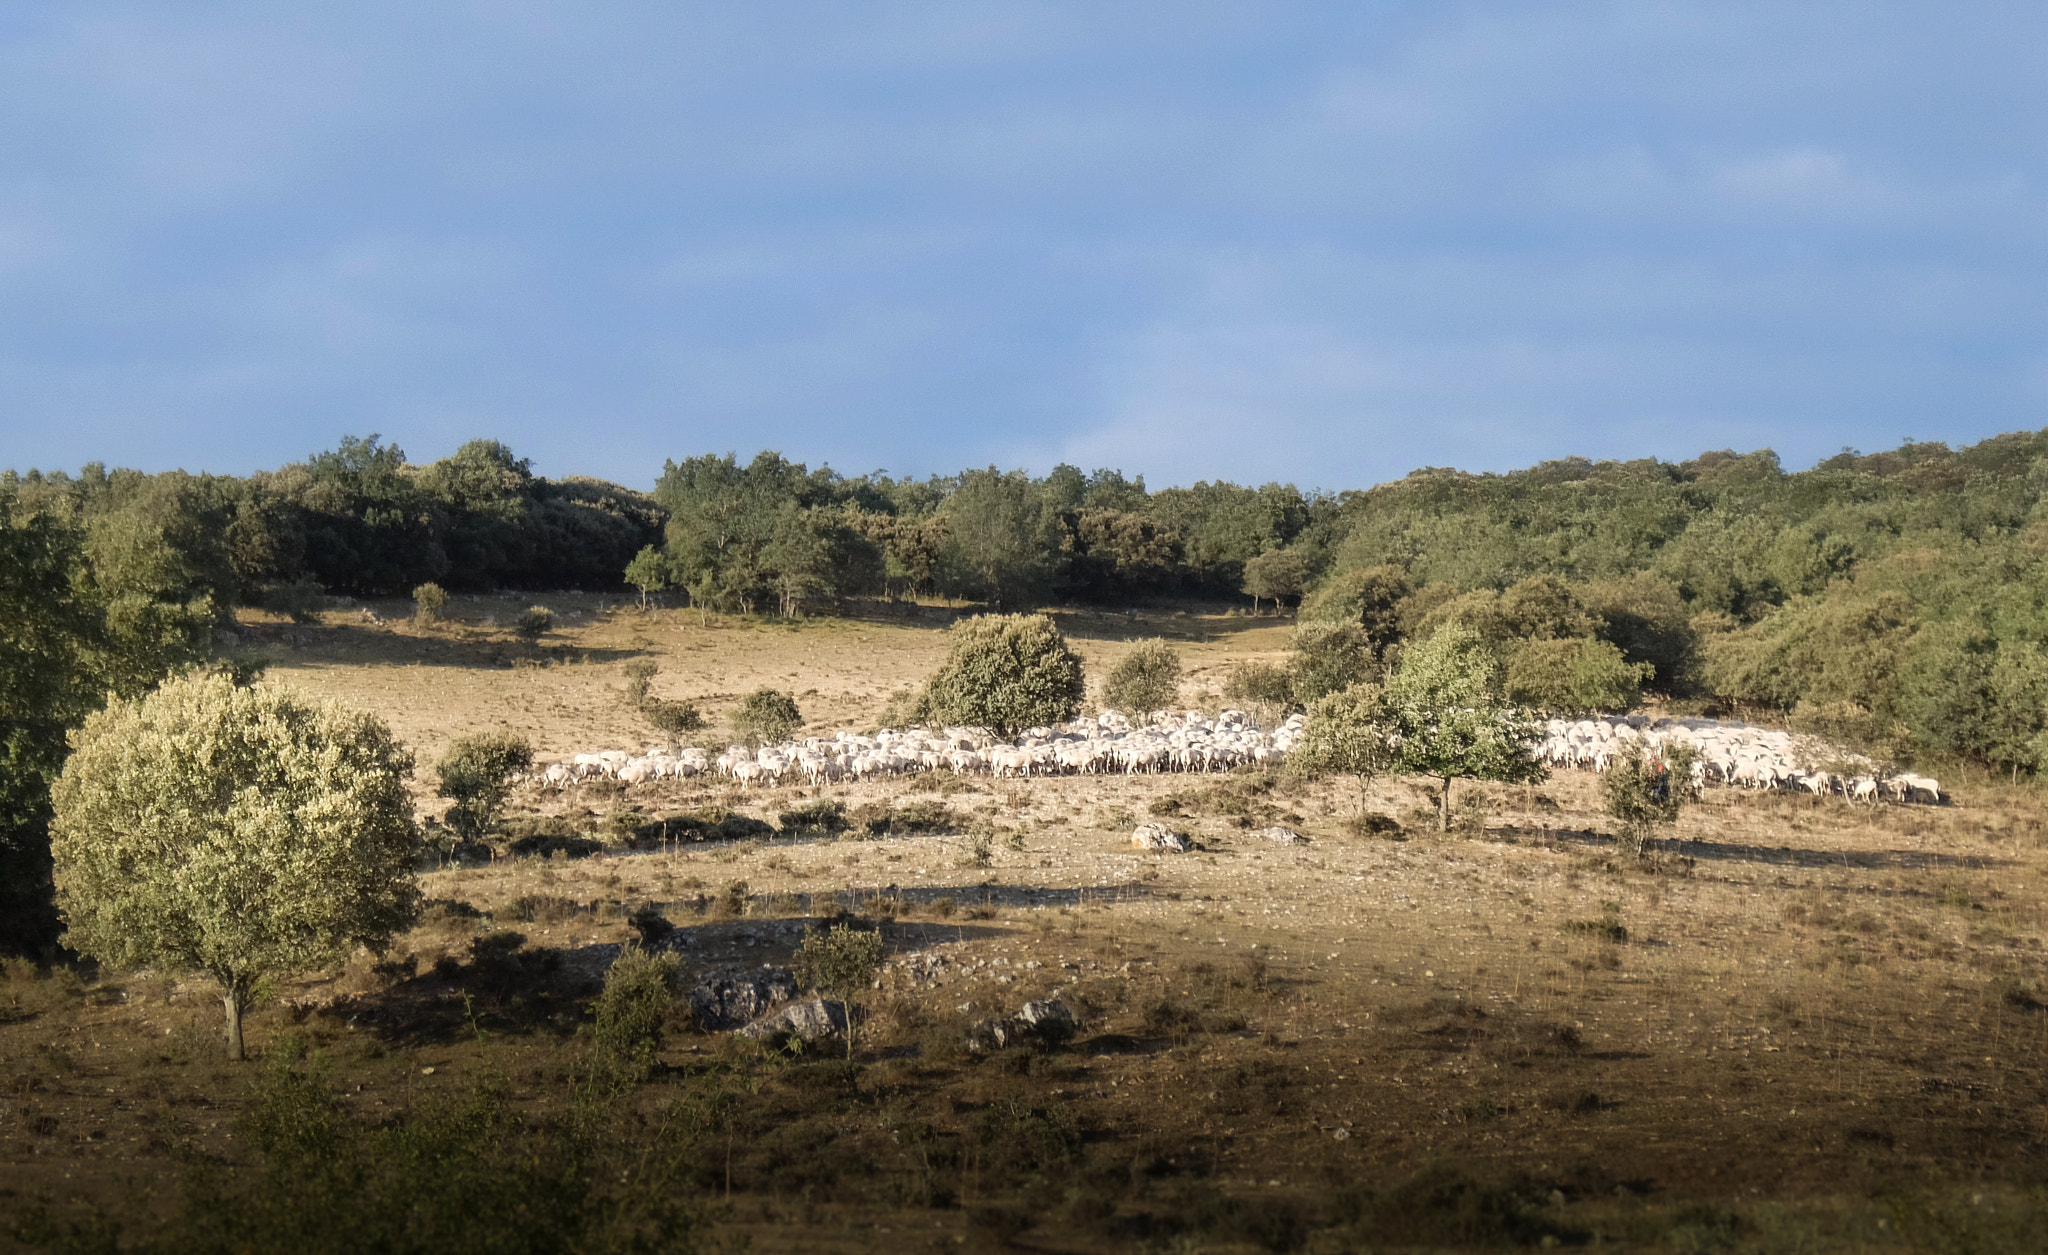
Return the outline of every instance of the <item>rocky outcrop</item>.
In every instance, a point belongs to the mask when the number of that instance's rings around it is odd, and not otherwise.
[[[975,1053],[986,1053],[1018,1046],[1032,1046],[1050,1050],[1069,1040],[1077,1032],[1078,1024],[1070,1009],[1057,996],[1043,1000],[1028,1002],[1015,1014],[1004,1019],[990,1019],[979,1022],[969,1030],[968,1049]]]
[[[764,966],[757,968],[731,967],[709,970],[687,994],[697,1027],[705,1031],[725,1031],[749,1025],[797,994],[797,985],[790,972],[779,967]]]
[[[848,1013],[846,1003],[819,999],[791,1003],[738,1029],[740,1035],[775,1045],[781,1045],[796,1040],[808,1045],[843,1037],[847,1029]]]

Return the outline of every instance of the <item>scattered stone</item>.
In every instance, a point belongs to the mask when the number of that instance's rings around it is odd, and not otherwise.
[[[1193,843],[1188,836],[1173,831],[1162,824],[1148,823],[1137,826],[1131,839],[1132,846],[1139,849],[1178,852],[1186,852],[1192,849]]]
[[[725,1031],[749,1025],[777,1006],[796,996],[798,987],[791,973],[783,968],[763,966],[758,968],[730,967],[708,971],[687,995],[698,1027],[706,1031]]]
[[[1295,830],[1280,826],[1274,826],[1258,830],[1253,835],[1278,844],[1293,844],[1305,842],[1305,838]]]
[[[808,1045],[842,1036],[847,1027],[847,1007],[843,1002],[815,999],[792,1003],[739,1029],[740,1035],[778,1046],[794,1039]]]
[[[1005,1019],[984,1020],[970,1028],[967,1048],[973,1053],[985,1053],[1027,1044],[1049,1049],[1061,1045],[1074,1035],[1078,1026],[1070,1009],[1057,997],[1027,1003],[1015,1014]]]

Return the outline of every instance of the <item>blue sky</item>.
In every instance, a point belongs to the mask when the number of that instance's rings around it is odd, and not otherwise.
[[[604,3],[105,4],[20,2],[0,7],[0,465],[249,471],[376,431],[426,461],[479,434],[503,439],[543,470],[650,484],[664,457],[767,447],[846,471],[1115,465],[1159,485],[1208,478],[1361,487],[1427,464],[1499,470],[1563,455],[1682,458],[1708,448],[1773,446],[1790,465],[1912,438],[1960,443],[2048,423],[2046,5],[2012,3],[1226,3]]]

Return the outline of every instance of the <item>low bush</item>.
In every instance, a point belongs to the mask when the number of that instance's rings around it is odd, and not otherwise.
[[[629,1083],[644,1079],[653,1069],[675,1001],[675,984],[680,960],[674,953],[652,954],[637,946],[628,946],[607,972],[604,989],[591,1008],[594,1019],[592,1061],[600,1078],[616,1083]]]

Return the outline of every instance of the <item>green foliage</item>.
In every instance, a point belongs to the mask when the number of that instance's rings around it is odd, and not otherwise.
[[[539,605],[534,605],[519,613],[513,627],[516,633],[530,642],[537,642],[553,627],[554,615],[550,608]]]
[[[421,626],[431,625],[440,618],[448,600],[446,592],[439,584],[428,582],[414,588],[411,594],[415,605],[414,620]]]
[[[801,986],[842,999],[846,1003],[847,1057],[852,1058],[855,1034],[854,999],[874,982],[886,947],[881,932],[837,923],[824,931],[808,931],[795,956],[791,968]]]
[[[657,729],[673,737],[681,737],[700,730],[706,725],[699,708],[693,702],[650,698],[641,707],[642,712]]]
[[[742,468],[732,456],[704,456],[666,464],[654,497],[669,513],[664,550],[668,583],[686,589],[699,610],[751,610],[773,596],[787,615],[795,612],[804,598],[822,593],[853,594],[881,586],[884,555],[863,523],[863,506],[883,504],[869,485],[844,482],[827,469],[815,473],[772,452],[763,452]]]
[[[679,958],[675,953],[650,954],[637,946],[627,946],[608,969],[603,991],[593,1005],[592,1059],[600,1078],[615,1082],[638,1082],[652,1072],[662,1043],[665,1026],[674,1007]]]
[[[1227,678],[1223,692],[1226,699],[1235,702],[1287,707],[1294,704],[1292,681],[1286,668],[1262,663],[1239,663],[1233,667]]]
[[[1288,770],[1310,776],[1327,773],[1354,775],[1363,780],[1381,772],[1396,760],[1392,740],[1398,726],[1387,706],[1383,690],[1375,685],[1359,684],[1321,698],[1310,708],[1299,745],[1288,759]]]
[[[1051,590],[1060,537],[1057,514],[1022,472],[1002,473],[992,468],[967,472],[943,506],[948,535],[939,556],[942,586],[957,594],[986,601],[995,608],[1020,607],[1045,596]]]
[[[792,970],[802,987],[842,998],[853,997],[870,986],[878,970],[884,951],[884,939],[879,931],[836,923],[823,931],[813,930],[807,933],[794,958]]]
[[[1323,583],[1303,605],[1304,618],[1354,624],[1363,630],[1374,651],[1382,654],[1399,640],[1402,634],[1400,611],[1414,591],[1402,566],[1383,564],[1378,566],[1340,571]]]
[[[1255,611],[1261,598],[1278,603],[1284,598],[1298,597],[1304,592],[1309,578],[1308,564],[1299,550],[1289,548],[1271,550],[1247,560],[1243,565],[1244,576],[1243,591],[1253,598]]]
[[[1627,711],[1634,703],[1642,686],[1655,672],[1652,663],[1627,663],[1621,651],[1609,642],[1589,637],[1530,640],[1510,654],[1505,678],[1507,695],[1515,702],[1558,714]]]
[[[1103,704],[1141,722],[1155,712],[1177,707],[1182,666],[1178,652],[1162,640],[1154,639],[1141,642],[1121,659],[1110,672],[1103,690]]]
[[[330,601],[319,581],[306,577],[271,585],[262,595],[263,608],[285,615],[297,624],[317,624]]]
[[[1346,622],[1307,621],[1294,628],[1290,644],[1292,655],[1287,665],[1290,695],[1295,703],[1307,706],[1371,677],[1375,661],[1370,639],[1362,628]]]
[[[734,735],[750,748],[788,740],[801,728],[803,720],[799,709],[793,697],[774,689],[763,688],[747,695],[731,715],[729,721]]]
[[[672,571],[668,556],[660,549],[651,545],[641,549],[626,567],[623,576],[625,582],[639,589],[641,605],[646,606],[648,593],[661,591],[669,587],[672,581]]]
[[[1691,773],[1697,756],[1692,746],[1673,742],[1653,755],[1639,746],[1616,761],[1601,778],[1605,811],[1618,823],[1620,845],[1629,853],[1641,857],[1657,828],[1675,824],[1685,803],[1692,799],[1694,788]]]
[[[1520,708],[1507,704],[1499,664],[1475,631],[1453,621],[1438,628],[1428,639],[1408,646],[1380,696],[1398,748],[1388,770],[1440,779],[1443,787],[1438,800],[1441,830],[1450,831],[1451,781],[1462,778],[1518,783],[1540,781],[1547,774],[1529,751],[1542,738],[1539,726]]]
[[[1025,728],[1058,723],[1073,718],[1085,694],[1081,663],[1051,620],[1043,615],[980,616],[956,623],[950,633],[948,656],[926,686],[927,710],[933,721],[986,728],[1007,737]]]
[[[507,732],[485,732],[460,737],[451,743],[436,765],[439,796],[454,800],[445,821],[461,841],[477,841],[491,831],[510,791],[510,777],[533,766],[532,749],[523,736]]]
[[[378,720],[332,704],[311,704],[284,687],[240,688],[221,675],[175,680],[138,701],[118,701],[86,719],[56,787],[52,849],[58,905],[67,926],[64,943],[115,968],[152,965],[203,970],[222,985],[231,1057],[241,1055],[240,1015],[261,976],[338,962],[359,945],[380,946],[416,914],[419,894],[412,875],[420,844],[404,782],[413,760]]]

